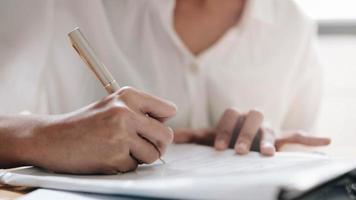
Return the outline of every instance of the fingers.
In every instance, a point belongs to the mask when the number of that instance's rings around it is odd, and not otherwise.
[[[174,143],[180,144],[183,143],[193,143],[196,133],[195,129],[176,129],[178,130],[174,130]]]
[[[129,148],[128,148],[124,150],[122,148],[118,148],[118,153],[112,161],[109,161],[110,165],[109,163],[108,165],[99,167],[96,173],[101,174],[111,175],[112,174],[117,174],[118,172],[122,172],[122,173],[131,171],[135,170],[138,166],[139,164],[137,160],[130,155]],[[105,159],[108,160],[110,159]]]
[[[267,156],[272,156],[274,155],[276,151],[275,144],[275,134],[273,130],[274,129],[268,128],[264,128],[260,129],[261,134],[260,149],[261,154]]]
[[[175,115],[177,109],[175,105],[171,102],[162,99],[143,92],[137,90],[129,87],[123,87],[116,93],[118,94],[120,99],[124,101],[130,108],[137,112],[144,113],[142,114],[147,114],[152,117],[160,121],[164,121],[169,118]]]
[[[136,132],[141,136],[147,139],[151,142],[157,147],[162,155],[165,151],[166,146],[173,141],[173,131],[171,128],[167,127],[163,124],[157,120],[150,117],[140,115],[136,115],[137,119],[136,124],[135,122],[136,128]]]
[[[139,163],[138,162],[135,158],[132,158],[131,156],[127,156],[117,161],[116,166],[117,172],[122,172],[122,173],[126,172],[133,171],[137,168]],[[108,172],[107,174],[114,174],[109,172]]]
[[[173,130],[162,123],[162,122],[176,114],[176,106],[172,103],[137,90],[129,87],[125,87],[120,89],[117,93],[118,96],[121,101],[116,102],[118,103],[123,102],[132,110],[132,117],[134,122],[131,127],[135,130],[137,134],[147,141],[144,143],[140,142],[141,145],[146,144],[146,146],[154,147],[156,152],[160,155],[164,153],[166,149],[167,144],[172,142],[173,138]],[[146,160],[139,159],[144,162],[151,162],[153,158],[151,157],[147,157]],[[139,155],[144,155],[141,153],[136,150]]]
[[[206,128],[202,129],[181,129],[175,130],[174,135],[174,142],[177,143],[193,143],[205,145],[209,145],[209,146],[213,145],[215,136],[215,129],[209,128]]]
[[[288,144],[299,144],[309,146],[322,146],[329,145],[331,141],[330,138],[325,138],[309,136],[305,136],[302,132],[297,132],[289,136],[283,138],[277,139],[275,145],[278,151],[280,149],[285,145]]]
[[[194,138],[193,137],[193,142],[199,144],[203,145],[207,145],[212,146],[214,143],[215,136],[216,130],[212,128],[201,128],[203,129],[198,129],[196,130],[196,134]]]
[[[245,122],[238,137],[237,141],[234,148],[237,154],[246,154],[250,151],[251,145],[257,133],[260,128],[263,121],[263,115],[260,111],[256,110],[251,110],[248,114],[246,118]]]
[[[215,149],[218,150],[224,150],[228,148],[233,134],[236,123],[239,117],[241,117],[236,109],[232,108],[228,108],[230,109],[226,109],[219,121],[216,132],[216,136],[214,144]]]
[[[158,159],[160,158],[161,154],[152,143],[136,134],[132,134],[130,144],[130,152],[133,157],[140,163],[144,163],[148,164],[152,163]]]

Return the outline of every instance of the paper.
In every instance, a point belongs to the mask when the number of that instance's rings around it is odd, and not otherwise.
[[[22,197],[17,199],[18,200],[47,200],[51,199],[70,200],[138,200],[138,198],[124,197],[122,197],[114,195],[107,195],[93,194],[74,192],[70,192],[54,190],[43,189],[39,189],[37,190],[32,192]]]
[[[167,198],[208,199],[234,199],[238,197],[245,199],[262,199],[274,199],[281,187],[295,188],[300,190],[305,189],[351,169],[355,165],[333,162],[323,155],[308,153],[294,153],[286,152],[278,153],[273,157],[264,157],[258,153],[252,152],[244,156],[237,155],[231,150],[218,152],[210,147],[195,145],[171,145],[164,157],[166,164],[159,162],[149,165],[140,166],[135,172],[110,176],[85,176],[56,174],[44,171],[37,168],[32,168],[0,173],[0,181],[7,184],[28,186],[108,194],[120,194],[138,196]]]

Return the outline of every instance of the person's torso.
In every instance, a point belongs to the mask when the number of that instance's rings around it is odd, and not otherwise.
[[[282,12],[272,13],[276,6],[288,5],[287,14],[293,7],[291,2],[285,3],[274,0],[269,0],[263,3],[255,0],[250,0],[248,9],[241,23],[230,30],[216,43],[197,57],[193,57],[176,34],[172,24],[172,16],[174,5],[174,0],[142,0],[138,1],[122,0],[74,0],[53,1],[54,14],[50,25],[51,36],[48,53],[44,56],[46,69],[42,74],[46,84],[48,107],[49,113],[58,113],[69,112],[84,106],[105,96],[105,91],[71,47],[66,34],[78,25],[121,86],[128,85],[132,86],[175,102],[179,109],[176,117],[169,122],[173,127],[205,127],[215,125],[223,111],[229,107],[235,107],[239,110],[244,111],[253,108],[262,109],[266,114],[268,120],[275,126],[280,126],[287,111],[289,104],[293,87],[294,74],[301,51],[300,46],[302,39],[303,24],[296,25],[292,24],[303,20],[292,18],[289,24],[287,19],[277,19]],[[295,15],[292,11],[291,17]],[[258,15],[258,11],[263,12]]]

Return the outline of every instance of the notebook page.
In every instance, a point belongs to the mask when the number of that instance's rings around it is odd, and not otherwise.
[[[190,171],[190,173],[205,175],[205,174],[222,176],[223,175],[231,176],[249,173],[263,173],[270,172],[268,173],[278,172],[281,170],[287,170],[290,168],[297,168],[303,166],[308,163],[316,163],[317,160],[329,160],[326,156],[320,154],[314,153],[283,152],[278,152],[275,156],[271,157],[262,156],[262,155],[256,152],[251,152],[247,155],[239,156],[233,150],[221,151],[216,151],[209,147],[192,145],[184,145],[182,146],[172,146],[168,151],[165,159],[167,162],[168,168],[175,171],[175,173],[170,175],[175,175],[180,171],[184,173],[186,171]]]
[[[306,185],[302,178],[301,174],[305,174],[309,172],[307,181],[310,183],[317,181],[320,177],[316,176],[320,171],[317,167],[326,166],[331,166],[327,157],[317,154],[284,152],[278,153],[273,157],[265,157],[256,152],[252,152],[247,155],[243,156],[236,155],[231,149],[223,152],[218,152],[209,147],[194,145],[171,145],[164,157],[166,164],[160,162],[156,162],[151,165],[144,165],[140,167],[134,172],[108,176],[99,176],[97,175],[85,176],[57,174],[41,170],[37,168],[31,168],[18,170],[6,173],[0,173],[0,181],[12,185],[20,185],[77,191],[111,194],[119,194],[150,197],[173,198],[204,199],[214,199],[223,197],[227,199],[233,199],[238,196],[247,199],[259,199],[260,195],[263,195],[264,199],[274,199],[280,187],[300,183]]]

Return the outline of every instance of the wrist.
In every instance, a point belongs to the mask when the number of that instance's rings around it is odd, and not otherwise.
[[[31,157],[31,153],[33,152],[31,148],[32,144],[32,139],[35,134],[35,130],[40,122],[36,117],[32,116],[21,116],[17,115],[11,116],[0,116],[0,158],[1,162],[0,164],[0,168],[6,168],[17,167],[25,165],[28,165]]]
[[[13,153],[14,157],[17,161],[19,166],[32,165],[38,165],[38,161],[42,158],[41,151],[47,151],[43,148],[47,145],[42,145],[43,135],[45,131],[45,128],[48,124],[48,120],[45,120],[44,118],[32,115],[28,116],[24,116],[21,121],[22,121],[18,131],[14,136],[15,138],[13,143],[15,148]]]

